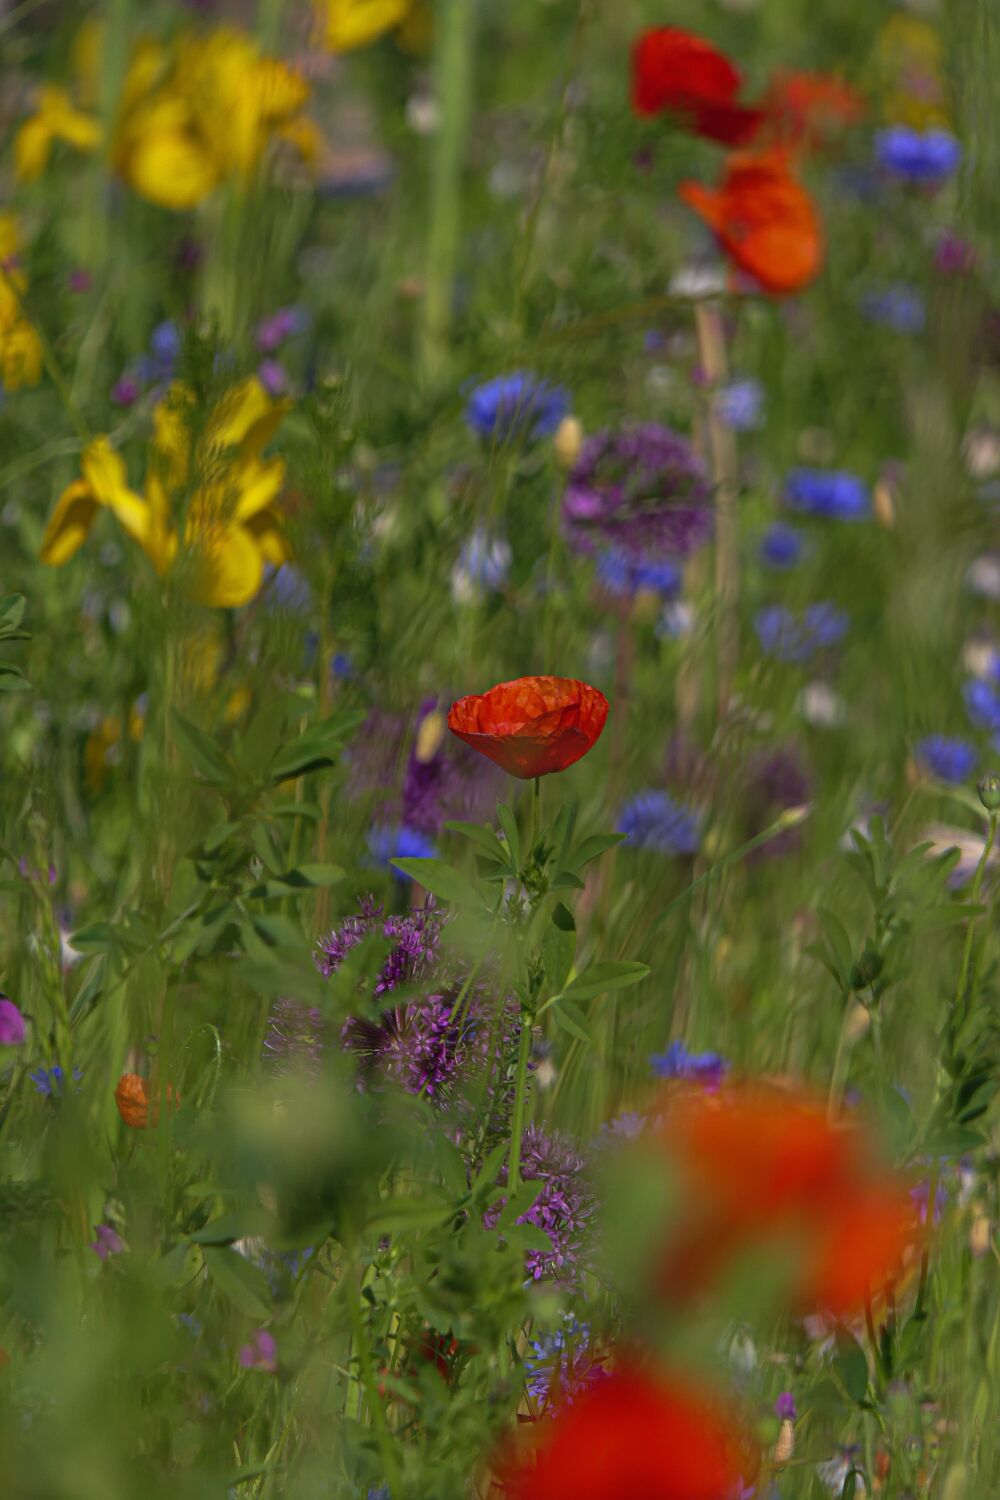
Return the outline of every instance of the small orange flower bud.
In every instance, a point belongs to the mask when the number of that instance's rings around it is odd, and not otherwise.
[[[115,1091],[116,1104],[121,1118],[125,1124],[133,1128],[142,1129],[158,1120],[158,1099],[154,1096],[151,1107],[147,1080],[140,1075],[126,1072],[120,1079]],[[176,1105],[180,1099],[169,1084],[166,1091],[168,1100]]]

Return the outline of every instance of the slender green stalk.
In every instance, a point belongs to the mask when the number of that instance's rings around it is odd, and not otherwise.
[[[976,927],[976,919],[973,915],[968,922],[959,975],[953,1006],[953,1013],[957,1018],[961,1013],[963,1020],[968,1006],[968,997],[966,993]],[[969,900],[973,906],[977,903],[987,863],[995,840],[997,828],[997,812],[991,812],[988,832],[983,851],[975,871]]]
[[[62,373],[51,344],[41,326],[29,311],[14,278],[0,261],[0,279],[15,301],[22,318],[30,325],[38,341],[44,366],[65,406],[71,421],[83,445],[89,443],[91,435],[73,399],[69,385]]]
[[[391,1500],[398,1500],[402,1493],[402,1477],[395,1443],[388,1426],[371,1359],[369,1344],[362,1316],[361,1299],[352,1279],[348,1278],[345,1283],[355,1347],[362,1385],[381,1455],[384,1474]]]
[[[717,702],[720,719],[725,715],[732,692],[737,663],[739,640],[738,604],[740,588],[737,510],[738,467],[735,435],[720,419],[716,402],[716,389],[728,376],[726,344],[721,312],[717,304],[703,303],[694,309],[700,363],[709,387],[707,442],[715,495],[715,571]]]
[[[508,1195],[512,1196],[518,1189],[520,1182],[521,1147],[526,1113],[527,1075],[534,1017],[522,1008],[511,1130],[511,1141],[508,1176]]]
[[[451,328],[454,281],[461,219],[461,175],[468,128],[474,29],[474,0],[442,0],[438,14],[435,71],[440,115],[431,173],[430,218],[427,247],[426,285],[421,336],[421,363],[425,377],[432,381],[439,379],[445,367]]]

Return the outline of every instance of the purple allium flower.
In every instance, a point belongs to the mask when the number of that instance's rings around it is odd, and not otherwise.
[[[754,430],[762,425],[764,405],[764,391],[760,383],[752,377],[734,379],[717,391],[715,399],[715,408],[721,422],[733,431],[742,432]]]
[[[411,909],[405,916],[383,916],[381,908],[370,896],[361,902],[358,913],[350,915],[318,945],[317,965],[326,978],[339,970],[350,952],[369,937],[379,936],[392,942],[393,946],[380,971],[373,990],[375,996],[389,993],[400,986],[422,979],[438,963],[440,939],[445,917],[437,908],[433,897],[428,897],[423,907]]]
[[[753,838],[772,824],[779,814],[790,808],[802,806],[808,802],[811,794],[811,783],[798,753],[792,746],[780,746],[752,756],[746,765],[744,803],[747,812],[746,838]],[[791,827],[777,834],[747,856],[749,863],[791,853],[801,845],[801,827]]]
[[[524,1355],[525,1387],[538,1416],[547,1415],[572,1403],[574,1399],[597,1382],[607,1377],[603,1356],[595,1355],[590,1343],[590,1331],[587,1325],[580,1325],[569,1315],[565,1327],[531,1341]]]
[[[116,405],[126,407],[133,405],[138,398],[140,391],[139,381],[134,374],[125,371],[111,390],[111,400]]]
[[[464,542],[451,573],[452,596],[457,604],[475,603],[484,593],[500,591],[506,583],[512,559],[512,551],[508,542],[502,537],[491,536],[480,527]]]
[[[953,783],[960,783],[968,780],[978,765],[979,756],[974,746],[964,740],[940,735],[931,735],[920,741],[916,748],[917,757],[930,772],[941,780]]]
[[[963,687],[963,695],[970,720],[976,727],[985,729],[995,734],[1000,732],[1000,689],[988,682],[974,678],[966,682]]]
[[[110,1225],[103,1224],[95,1226],[95,1241],[88,1246],[98,1257],[102,1262],[107,1260],[110,1256],[121,1254],[124,1250],[124,1243],[118,1234]]]
[[[896,125],[879,131],[875,134],[875,160],[880,169],[899,180],[920,185],[939,185],[956,172],[962,160],[961,144],[945,130],[935,129],[922,132],[905,125]]]
[[[596,571],[599,582],[611,595],[629,600],[642,590],[655,593],[669,599],[677,596],[681,586],[683,576],[680,568],[673,560],[649,561],[633,558],[623,550],[614,549],[600,552],[596,562]]]
[[[401,825],[379,826],[372,829],[367,838],[368,850],[375,864],[389,869],[397,880],[408,880],[413,878],[392,864],[393,860],[401,858],[434,858],[437,854],[437,849],[431,840],[418,830]]]
[[[785,606],[768,606],[758,612],[753,623],[764,653],[784,663],[803,664],[808,662],[818,650],[828,648],[840,642],[848,632],[849,623],[847,615],[829,602],[809,606],[800,618]]]
[[[846,471],[799,468],[789,472],[785,486],[785,501],[791,508],[818,517],[843,521],[853,521],[866,518],[870,512],[870,498],[868,488],[862,479]]]
[[[934,268],[943,275],[965,275],[975,270],[978,264],[978,256],[975,246],[963,239],[952,231],[946,229],[937,240],[934,250]]]
[[[278,398],[288,393],[291,385],[290,377],[282,364],[277,360],[270,357],[261,361],[257,369],[257,376],[264,388],[271,397]]]
[[[552,435],[569,410],[570,402],[566,391],[522,370],[505,376],[499,376],[472,389],[465,410],[465,420],[474,433],[485,439],[500,442],[526,433],[536,439]]]
[[[586,1161],[569,1137],[556,1131],[547,1134],[533,1122],[526,1127],[523,1134],[520,1172],[523,1182],[542,1182],[542,1188],[534,1204],[517,1222],[533,1224],[547,1235],[552,1245],[552,1250],[528,1250],[525,1269],[532,1280],[551,1279],[564,1286],[571,1286],[579,1282],[596,1208],[595,1196],[586,1175]],[[487,1211],[483,1221],[488,1229],[495,1227],[506,1200],[501,1199]],[[498,1179],[501,1186],[507,1183],[507,1168],[505,1164]]]
[[[277,1346],[273,1335],[266,1329],[260,1329],[254,1333],[250,1342],[240,1348],[238,1357],[240,1365],[244,1368],[272,1373],[277,1370]]]
[[[570,544],[575,550],[591,554],[610,548],[645,562],[687,557],[707,542],[712,530],[711,488],[703,466],[687,439],[659,424],[641,424],[620,431],[601,431],[585,442],[577,465],[570,474],[563,501],[563,523]]]
[[[273,354],[288,338],[301,331],[305,324],[304,312],[295,307],[285,307],[278,310],[258,324],[256,338],[258,349],[265,354]]]
[[[67,1080],[64,1070],[59,1065],[49,1069],[39,1068],[28,1074],[34,1084],[37,1092],[48,1098],[62,1097],[67,1090]],[[72,1083],[78,1086],[83,1076],[82,1070],[76,1066],[72,1071]],[[79,1086],[74,1092],[80,1092]]]
[[[910,335],[916,335],[922,332],[926,321],[926,313],[923,299],[917,291],[903,284],[895,284],[867,292],[861,299],[861,312],[872,322],[886,326],[897,332]]]
[[[776,1399],[774,1409],[779,1419],[793,1421],[797,1420],[797,1410],[794,1395],[790,1392],[780,1392]]]
[[[638,793],[624,805],[618,818],[617,831],[625,835],[625,843],[637,848],[647,848],[666,855],[692,855],[697,852],[700,841],[700,827],[697,815],[675,802],[667,792],[655,789],[648,789]]]
[[[275,1074],[284,1074],[299,1070],[315,1075],[319,1070],[322,1052],[329,1030],[329,1024],[320,1009],[291,998],[279,998],[274,1003],[269,1014],[263,1045],[263,1058]]]
[[[712,1092],[718,1089],[729,1067],[729,1063],[719,1054],[713,1052],[691,1053],[680,1039],[674,1039],[664,1053],[651,1055],[650,1063],[653,1074],[661,1078],[697,1083]]]
[[[759,556],[766,565],[781,570],[791,569],[800,559],[804,548],[804,539],[801,532],[795,528],[781,523],[777,523],[768,528],[761,539],[759,547]]]
[[[0,994],[0,1046],[20,1046],[25,1042],[26,1026],[24,1018],[17,1005],[5,995]]]

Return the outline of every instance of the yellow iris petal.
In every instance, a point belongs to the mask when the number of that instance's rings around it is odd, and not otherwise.
[[[98,503],[85,480],[76,479],[62,492],[49,519],[39,553],[42,562],[51,566],[62,566],[78,551],[88,535],[98,508]]]
[[[36,385],[40,381],[43,361],[41,344],[33,327],[25,321],[15,318],[0,327],[0,384],[9,391],[15,391],[23,387]]]
[[[248,519],[243,525],[253,538],[264,562],[276,568],[290,560],[292,554],[281,528],[277,515],[273,510],[265,509]]]
[[[234,476],[234,486],[236,493],[235,518],[241,522],[249,519],[268,507],[281,491],[286,471],[284,461],[278,457],[263,463],[255,461],[241,465]]]
[[[128,486],[124,461],[112,448],[106,437],[99,437],[89,444],[82,457],[81,466],[83,477],[98,503],[110,508],[127,534],[142,546],[150,536],[152,513],[145,500]]]
[[[195,528],[189,538],[191,550],[191,572],[189,582],[189,592],[196,602],[212,607],[236,608],[248,603],[260,589],[263,577],[263,557],[253,537],[244,527],[234,524],[214,523],[207,526]]]
[[[198,205],[214,190],[220,179],[219,166],[205,142],[194,128],[190,112],[182,99],[172,94],[163,94],[132,113],[125,126],[118,150],[119,169],[135,191],[157,205],[175,211],[185,211]]]
[[[400,24],[410,10],[412,0],[319,0],[318,15],[321,36],[329,50],[339,52],[366,45]]]

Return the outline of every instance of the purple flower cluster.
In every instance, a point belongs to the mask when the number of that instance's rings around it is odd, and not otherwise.
[[[393,945],[382,966],[372,992],[377,997],[424,977],[438,961],[441,933],[445,918],[436,908],[433,897],[428,897],[423,907],[413,909],[404,916],[396,915],[383,916],[380,906],[370,897],[360,901],[359,912],[346,917],[340,925],[320,941],[317,962],[322,974],[327,977],[339,970],[350,952],[369,937],[379,935]]]
[[[849,622],[845,613],[827,601],[808,606],[803,614],[798,616],[785,606],[771,605],[760,610],[755,619],[755,627],[763,652],[781,662],[792,664],[807,664],[818,650],[827,649],[839,643],[847,634]]]
[[[584,444],[578,463],[570,474],[563,502],[563,523],[570,545],[579,552],[592,554],[611,549],[645,563],[687,557],[707,543],[712,531],[711,487],[703,466],[687,439],[663,426],[650,423],[597,433]]]
[[[607,1375],[602,1357],[595,1354],[590,1339],[590,1329],[568,1316],[565,1327],[531,1341],[524,1357],[525,1387],[537,1415],[547,1415],[562,1407],[572,1404],[574,1399]]]
[[[700,843],[700,820],[696,814],[676,802],[667,792],[656,789],[648,789],[638,793],[624,805],[619,815],[617,831],[624,834],[626,843],[635,848],[647,848],[668,856],[696,854]]]
[[[653,1072],[657,1077],[695,1083],[710,1091],[718,1090],[729,1067],[729,1063],[719,1054],[713,1052],[691,1053],[680,1039],[674,1039],[664,1053],[651,1055],[650,1064]]]
[[[269,1015],[263,1045],[263,1058],[275,1074],[280,1075],[301,1070],[314,1076],[319,1071],[323,1048],[329,1029],[329,1024],[319,1009],[292,998],[279,998],[274,1004]]]
[[[552,1250],[528,1250],[526,1257],[526,1269],[532,1280],[551,1279],[564,1286],[574,1286],[579,1280],[596,1206],[595,1196],[586,1176],[586,1161],[569,1137],[557,1130],[546,1134],[539,1125],[529,1124],[523,1134],[520,1171],[523,1182],[542,1182],[541,1190],[533,1205],[517,1222],[531,1224],[542,1230],[551,1242]],[[487,1211],[484,1220],[488,1229],[496,1226],[505,1200],[500,1200]],[[503,1186],[508,1178],[506,1165],[501,1171],[499,1182]]]
[[[745,803],[747,811],[746,835],[748,839],[762,833],[782,811],[795,807],[801,807],[809,801],[812,789],[811,780],[797,751],[791,746],[779,746],[752,756],[747,765],[745,789]],[[748,855],[748,862],[754,863],[760,860],[790,853],[800,846],[802,834],[800,826],[784,829]]]

